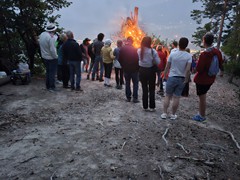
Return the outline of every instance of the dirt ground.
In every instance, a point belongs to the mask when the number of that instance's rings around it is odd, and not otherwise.
[[[227,77],[219,78],[208,93],[207,102],[207,123],[196,122],[191,120],[192,116],[197,113],[198,105],[198,99],[195,93],[195,83],[190,83],[190,97],[181,99],[177,120],[163,120],[159,117],[162,112],[163,98],[156,94],[156,112],[145,112],[142,108],[142,103],[125,102],[124,89],[120,89],[104,87],[102,82],[86,80],[86,74],[83,74],[81,85],[84,91],[77,93],[63,88],[58,84],[58,92],[52,93],[45,90],[44,79],[34,78],[29,85],[21,85],[15,86],[10,83],[0,87],[0,179],[28,179],[32,180],[45,179],[89,180],[114,179],[141,180],[150,179],[199,180],[226,179],[236,180],[240,178],[240,103],[237,92],[237,87],[227,83]],[[141,86],[139,86],[139,100],[142,94]],[[114,76],[110,82],[115,85]]]

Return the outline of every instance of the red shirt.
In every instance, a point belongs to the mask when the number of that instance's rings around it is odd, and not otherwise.
[[[166,55],[164,52],[159,50],[158,52],[157,50],[158,55],[160,59],[160,64],[158,66],[159,70],[164,71],[165,67],[167,62]]]
[[[218,56],[219,63],[219,67],[222,71],[223,69],[223,61],[221,52],[218,49],[214,48],[213,49],[213,50],[208,52],[206,51],[205,51],[201,53],[196,66],[196,73],[194,77],[194,82],[198,84],[205,85],[210,85],[214,83],[216,76],[210,76],[208,75],[208,71],[210,67],[213,56],[216,55]]]

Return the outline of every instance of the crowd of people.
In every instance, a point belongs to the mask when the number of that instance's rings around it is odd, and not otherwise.
[[[144,37],[141,42],[141,47],[137,49],[133,46],[134,40],[131,36],[125,40],[119,39],[117,42],[117,47],[113,49],[110,44],[114,43],[109,39],[104,40],[104,33],[99,33],[92,43],[90,38],[85,38],[80,45],[74,38],[73,32],[69,31],[59,35],[56,39],[55,33],[56,27],[54,24],[49,24],[39,38],[40,49],[46,68],[46,89],[51,92],[56,92],[55,79],[56,73],[58,80],[62,82],[64,88],[71,88],[72,91],[83,91],[81,85],[81,75],[83,72],[87,73],[87,79],[89,80],[102,82],[106,88],[112,87],[110,81],[113,67],[115,71],[116,89],[122,89],[125,84],[125,91],[126,101],[136,103],[140,102],[138,96],[139,80],[142,88],[142,106],[144,111],[156,111],[155,97],[156,87],[159,87],[158,94],[164,97],[163,112],[160,117],[163,119],[169,118],[174,121],[177,117],[177,111],[180,101],[180,96],[188,96],[189,84],[191,80],[190,76],[191,72],[195,72],[194,81],[196,84],[196,91],[199,98],[199,112],[192,119],[201,122],[206,120],[206,95],[211,86],[215,82],[216,75],[212,76],[208,76],[208,70],[212,62],[213,56],[217,56],[219,62],[220,76],[223,76],[223,62],[221,52],[217,49],[213,47],[214,34],[208,33],[203,36],[203,43],[206,49],[200,55],[198,60],[191,55],[188,46],[188,39],[184,37],[180,38],[179,42],[175,41],[172,44],[172,48],[170,52],[161,44],[153,47],[152,42],[152,38],[148,36]],[[169,108],[171,102],[171,110]]]

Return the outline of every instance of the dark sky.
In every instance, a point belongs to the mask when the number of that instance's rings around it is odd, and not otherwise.
[[[197,26],[190,16],[192,10],[201,8],[201,5],[196,3],[192,3],[192,0],[70,0],[73,2],[71,6],[60,11],[61,17],[59,21],[60,26],[65,28],[65,30],[72,30],[77,40],[87,38],[94,39],[97,35],[100,32],[104,33],[106,38],[110,38],[111,35],[120,30],[120,26],[123,18],[130,16],[130,13],[134,11],[135,6],[139,7],[139,23],[149,35],[154,34],[162,39],[170,41],[174,39],[178,41],[180,37],[187,37],[191,42],[192,36]],[[192,48],[192,44],[188,45]]]

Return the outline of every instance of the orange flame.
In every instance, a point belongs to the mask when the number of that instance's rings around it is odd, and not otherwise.
[[[136,6],[134,10],[134,17],[127,17],[125,21],[122,24],[121,33],[124,38],[126,38],[130,36],[132,37],[134,41],[133,44],[134,47],[139,48],[141,43],[142,38],[145,36],[145,32],[138,26],[138,9]]]

